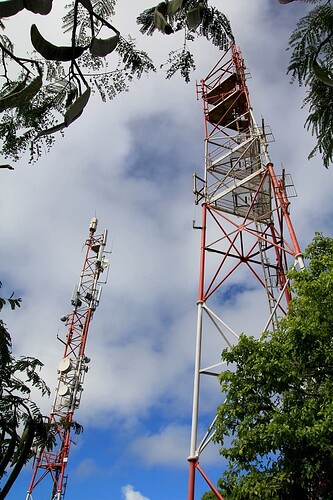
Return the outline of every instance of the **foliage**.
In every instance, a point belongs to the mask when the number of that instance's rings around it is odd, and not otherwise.
[[[163,16],[166,24],[159,24],[156,19],[156,11],[163,3],[146,10],[138,16],[137,23],[141,25],[140,32],[152,36],[155,30],[159,30],[167,34],[171,34],[184,29],[185,37],[185,42],[192,41],[199,36],[203,36],[215,46],[222,50],[226,49],[234,39],[229,21],[226,16],[215,8],[209,6],[207,2],[203,3],[193,0],[181,1],[173,0],[165,4],[169,6]]]
[[[280,323],[276,333],[264,333],[260,339],[242,335],[238,344],[222,353],[222,358],[231,367],[220,375],[221,388],[227,399],[219,406],[215,440],[222,446],[221,453],[228,461],[229,465],[219,481],[219,486],[225,499],[240,499],[258,498],[262,499],[299,498],[312,500],[333,498],[333,368],[332,330],[333,314],[333,240],[317,232],[305,255],[310,261],[307,270],[290,272],[295,296],[292,301],[287,315]]]
[[[14,293],[12,293],[10,297],[7,299],[0,297],[0,312],[3,308],[7,301],[13,311],[15,308],[16,307],[20,307],[21,303],[21,298],[18,298],[14,297]],[[2,287],[2,283],[0,281],[0,288]]]
[[[115,0],[76,0],[67,5],[63,21],[64,34],[70,32],[70,43],[66,47],[54,45],[41,34],[35,24],[31,28],[31,41],[36,53],[27,58],[20,57],[15,54],[13,44],[5,33],[5,28],[10,19],[0,22],[0,48],[2,55],[0,63],[1,69],[2,87],[0,91],[0,110],[2,114],[0,122],[0,133],[2,140],[2,154],[16,162],[26,150],[30,151],[30,162],[36,161],[44,151],[48,151],[55,141],[54,134],[67,127],[82,114],[90,96],[90,90],[98,92],[103,100],[111,99],[121,92],[128,89],[128,83],[134,78],[140,78],[144,72],[155,71],[153,63],[145,52],[137,49],[133,39],[121,36],[118,30],[109,23],[114,13]],[[118,55],[111,70],[106,56],[114,50]],[[99,32],[108,30],[111,36],[107,38],[99,38]],[[52,6],[52,0],[44,0],[44,4]],[[2,7],[0,3],[0,18]],[[10,4],[12,0],[5,3]]]
[[[6,475],[7,470],[11,467],[11,472],[3,487],[0,491],[0,499],[5,498],[21,469],[32,454],[32,447],[45,443],[51,446],[54,440],[52,431],[44,425],[41,413],[37,406],[31,399],[31,391],[34,386],[43,395],[49,395],[50,391],[38,373],[43,364],[37,359],[30,357],[22,357],[16,360],[12,354],[12,346],[11,337],[4,322],[0,318],[0,445],[0,480]],[[0,297],[0,311],[7,301],[13,310],[20,305],[21,299],[12,296],[6,300]]]
[[[193,54],[189,49],[189,42],[193,42],[197,37],[204,37],[215,46],[222,50],[226,50],[234,39],[230,23],[226,16],[214,7],[210,7],[207,2],[202,2],[195,0],[169,0],[171,1],[162,2],[155,6],[142,12],[137,18],[137,23],[141,26],[140,33],[152,36],[157,29],[167,35],[183,30],[184,34],[184,42],[183,47],[170,52],[168,59],[161,67],[166,65],[169,66],[165,76],[168,80],[179,71],[181,75],[187,83],[190,81],[190,73],[196,68]]]
[[[115,12],[116,0],[74,0],[67,5],[63,20],[63,32],[69,36],[70,43],[66,46],[55,45],[46,39],[34,23],[31,27],[31,40],[35,53],[26,58],[16,55],[14,45],[5,32],[5,27],[12,19],[0,20],[0,50],[2,54],[0,63],[2,84],[0,91],[0,135],[2,139],[2,155],[15,161],[19,159],[26,150],[30,151],[30,162],[36,161],[44,151],[48,151],[55,142],[55,133],[62,131],[82,114],[92,92],[98,92],[103,100],[112,99],[121,92],[126,91],[130,82],[148,72],[155,71],[155,67],[147,53],[136,48],[135,40],[129,36],[125,38],[112,23]],[[142,13],[137,20],[142,33],[152,34],[156,28],[162,30],[163,18],[171,31],[184,31],[184,44],[182,49],[169,53],[167,79],[179,71],[185,81],[189,81],[191,71],[195,68],[193,56],[187,45],[198,36],[205,36],[214,46],[224,49],[232,38],[231,26],[225,16],[216,9],[209,7],[207,3],[193,0],[173,0],[167,3],[163,2]],[[38,14],[48,15],[52,7],[52,0],[41,0],[34,2],[15,0],[8,0],[0,5],[0,18],[13,16],[24,8]],[[112,62],[107,56],[113,52]],[[106,30],[110,35],[105,38]]]
[[[331,3],[318,0],[312,3],[318,4],[304,17],[300,19],[290,39],[291,58],[288,71],[292,76],[292,81],[296,81],[307,88],[308,91],[303,104],[309,108],[309,113],[305,125],[317,139],[316,145],[310,153],[309,158],[313,157],[317,152],[321,153],[324,165],[326,169],[333,160],[333,131],[332,127],[333,119],[333,17],[333,9]]]
[[[206,491],[208,492],[205,492],[202,496],[201,500],[216,500],[216,496],[214,492],[210,491]],[[222,491],[220,491],[221,493],[222,495]]]

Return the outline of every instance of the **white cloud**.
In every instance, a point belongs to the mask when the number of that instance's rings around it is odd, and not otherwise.
[[[133,486],[129,484],[125,485],[127,486],[122,487],[122,491],[123,499],[126,500],[149,500],[148,498],[144,496],[138,491],[134,490]]]
[[[100,476],[103,472],[100,467],[96,464],[95,460],[90,458],[88,458],[84,460],[78,463],[78,464],[72,472],[72,473],[77,480],[81,480],[98,476]]]
[[[185,468],[188,466],[186,459],[189,454],[189,438],[191,430],[189,426],[174,424],[171,423],[154,433],[148,433],[135,439],[132,444],[131,450],[134,455],[140,458],[146,466],[153,467],[164,466],[162,467],[176,468],[180,467]],[[204,458],[205,464],[217,464],[222,461],[218,456],[217,447],[212,445],[204,453]],[[207,429],[201,428],[200,431],[204,434]]]
[[[139,437],[133,442],[132,449],[133,453],[143,459],[146,464],[150,466],[157,466],[159,465],[175,467],[180,466],[186,466],[186,461],[184,460],[188,454],[189,446],[189,442],[190,428],[178,425],[169,425],[158,432]]]

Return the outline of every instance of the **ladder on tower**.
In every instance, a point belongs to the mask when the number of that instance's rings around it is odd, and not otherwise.
[[[275,290],[277,286],[277,271],[275,266],[275,275],[273,275],[272,266],[266,252],[264,243],[260,239],[258,243],[259,247],[264,279],[264,283],[267,296],[269,311],[270,311],[269,324],[267,324],[267,327],[271,326],[272,330],[276,331],[278,324],[279,318],[276,311],[277,305],[277,300],[275,294]]]

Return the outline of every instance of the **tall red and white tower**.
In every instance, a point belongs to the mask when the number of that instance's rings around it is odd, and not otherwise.
[[[60,500],[64,499],[67,480],[65,473],[72,441],[71,436],[74,424],[73,418],[75,410],[79,409],[84,381],[90,359],[86,356],[85,352],[90,323],[99,304],[103,284],[107,281],[101,279],[101,275],[108,265],[105,255],[105,249],[107,238],[107,229],[100,235],[95,235],[98,222],[94,217],[89,224],[89,235],[85,243],[85,255],[79,282],[74,288],[71,302],[73,309],[71,313],[61,318],[68,326],[68,330],[65,341],[62,341],[65,346],[63,356],[59,363],[57,384],[54,401],[48,421],[50,425],[56,432],[56,445],[50,452],[46,448],[38,449],[34,464],[33,474],[27,494],[26,500],[32,500],[34,490],[47,475],[51,478],[51,500]]]
[[[290,267],[304,268],[303,259],[290,216],[290,197],[295,195],[290,177],[284,173],[277,175],[268,153],[268,143],[272,135],[265,125],[258,126],[255,121],[246,84],[246,68],[240,51],[233,43],[208,75],[197,87],[197,95],[202,98],[203,106],[205,134],[205,162],[203,176],[194,175],[195,203],[202,207],[200,267],[197,309],[196,350],[195,359],[191,441],[190,447],[188,500],[195,500],[195,480],[199,473],[218,499],[223,498],[207,474],[204,463],[206,446],[213,440],[216,408],[212,408],[212,418],[207,422],[207,405],[201,402],[207,378],[213,380],[219,390],[218,376],[222,369],[220,356],[222,349],[237,342],[239,332],[248,332],[249,327],[245,304],[240,301],[234,315],[236,328],[223,316],[224,304],[233,297],[236,303],[241,291],[250,290],[256,301],[252,308],[260,324],[259,331],[275,330],[278,319],[285,315],[291,297],[287,271]]]

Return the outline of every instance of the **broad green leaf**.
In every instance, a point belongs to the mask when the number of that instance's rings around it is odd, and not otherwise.
[[[167,14],[167,4],[164,2],[160,2],[156,7],[154,13],[154,24],[157,29],[164,33],[168,35],[174,32],[170,24],[168,23],[166,18]]]
[[[73,104],[69,107],[65,114],[65,123],[66,127],[68,126],[80,116],[89,100],[91,92],[91,89],[88,87],[84,93],[75,100]]]
[[[67,127],[81,115],[90,97],[91,89],[88,87],[84,93],[76,99],[73,103],[67,110],[64,117],[64,122],[61,123],[40,132],[36,136],[34,140],[36,140],[45,136],[53,134]]]
[[[36,51],[40,53],[45,59],[49,60],[60,61],[64,62],[73,60],[81,56],[86,49],[86,47],[76,46],[75,47],[69,46],[58,46],[54,45],[45,39],[40,33],[36,25],[34,23],[31,27],[31,41]]]
[[[30,82],[30,83],[26,85],[25,82],[19,82],[13,91],[6,95],[0,98],[0,112],[1,112],[9,108],[17,107],[32,99],[38,92],[42,86],[42,79],[40,75],[39,75]]]
[[[87,9],[89,13],[93,13],[93,7],[91,1],[92,0],[79,0],[82,5]]]
[[[193,9],[189,10],[187,14],[187,22],[189,29],[194,30],[201,24],[203,17],[204,9],[204,5],[202,2],[198,2],[197,6]]]
[[[24,1],[24,5],[26,9],[36,14],[47,15],[51,12],[52,6],[52,0],[22,0]]]
[[[104,57],[113,51],[116,47],[119,41],[119,35],[115,35],[111,37],[106,39],[100,39],[93,37],[91,41],[90,48],[90,53],[95,57]]]
[[[173,15],[179,11],[182,7],[184,2],[184,0],[170,0],[167,5],[167,14],[169,15]]]
[[[318,63],[316,59],[314,59],[312,65],[313,70],[316,77],[323,83],[328,86],[333,87],[333,80],[329,75],[327,70],[321,67]]]
[[[24,8],[24,5],[23,0],[6,0],[4,1],[0,1],[0,18],[3,18],[10,17],[16,14]]]

